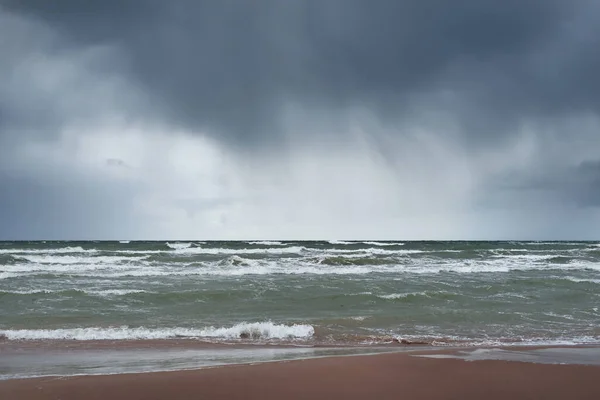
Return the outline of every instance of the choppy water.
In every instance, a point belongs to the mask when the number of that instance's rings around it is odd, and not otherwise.
[[[329,343],[382,343],[393,337],[437,343],[600,343],[600,243],[585,242],[274,242],[0,242],[0,333],[10,340],[25,339],[162,339],[190,337],[214,341]]]

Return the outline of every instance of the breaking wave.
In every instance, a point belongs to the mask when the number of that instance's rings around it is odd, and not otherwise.
[[[180,250],[190,248],[192,245],[192,243],[184,243],[180,242],[172,243],[167,242],[166,245],[170,248],[176,250]]]
[[[372,254],[309,253],[303,256],[291,255],[278,257],[260,256],[261,249],[254,249],[258,252],[241,256],[233,252],[217,258],[199,258],[155,257],[150,255],[122,256],[101,256],[39,255],[15,256],[17,263],[0,264],[0,279],[5,279],[42,273],[67,274],[74,276],[101,277],[205,276],[284,275],[361,275],[373,273],[378,274],[405,274],[432,275],[448,273],[465,274],[490,274],[509,273],[513,271],[543,271],[564,272],[583,271],[587,273],[600,270],[600,263],[595,261],[579,260],[564,261],[545,257],[521,257],[517,256],[497,257],[488,260],[472,259],[438,259],[431,257],[411,257],[402,252],[392,256]],[[279,249],[284,251],[299,252],[302,247]],[[194,250],[198,248],[189,248],[182,251]]]
[[[429,297],[426,292],[413,292],[409,293],[396,293],[384,295],[382,295],[376,296],[382,299],[391,300],[403,299],[413,297],[418,297],[420,296]]]
[[[404,246],[405,244],[406,243],[398,242],[382,242],[368,241],[364,241],[366,242],[361,242],[368,245],[377,246]]]
[[[94,249],[84,249],[79,246],[76,247],[53,248],[37,249],[0,249],[0,254],[52,254],[75,253],[95,253],[100,250]]]
[[[249,242],[246,242],[251,245],[271,246],[280,246],[285,245],[285,244],[279,241],[253,241]]]
[[[17,273],[11,272],[0,272],[0,280],[17,277],[21,276],[22,275]]]
[[[579,278],[567,276],[563,278],[572,282],[579,283],[587,283],[600,284],[600,279],[591,279]]]
[[[128,257],[116,256],[94,256],[90,257],[86,256],[79,256],[65,255],[61,256],[55,255],[28,255],[24,256],[14,256],[17,260],[21,260],[36,264],[52,264],[56,265],[85,264],[115,264],[125,262],[139,261],[148,258],[149,256]]]
[[[121,296],[140,293],[149,293],[145,290],[137,289],[117,289],[95,290],[68,289],[62,290],[36,289],[31,289],[29,290],[0,290],[0,295],[37,295],[60,294],[72,294],[74,295],[81,294],[104,297]]]
[[[302,246],[276,247],[277,248],[247,248],[243,249],[227,248],[219,248],[201,247],[190,247],[177,249],[176,253],[183,254],[213,254],[211,255],[228,254],[298,254],[307,249]]]
[[[230,327],[209,327],[200,329],[179,327],[169,328],[155,328],[137,327],[133,328],[128,326],[103,328],[99,327],[64,329],[42,329],[0,330],[0,334],[11,340],[77,340],[81,341],[100,340],[130,340],[153,339],[190,338],[229,339],[310,339],[314,334],[314,326],[298,324],[291,325],[275,324],[268,321],[251,323],[244,322]]]

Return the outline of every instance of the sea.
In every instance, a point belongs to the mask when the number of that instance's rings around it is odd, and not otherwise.
[[[437,346],[568,345],[600,343],[600,244],[596,242],[506,242],[320,241],[50,241],[28,242],[0,242],[0,342],[17,343],[36,341],[97,341],[191,340],[215,343],[308,346],[361,346],[416,343]]]

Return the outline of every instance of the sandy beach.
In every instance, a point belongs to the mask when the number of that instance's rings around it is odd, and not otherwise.
[[[599,366],[542,364],[500,361],[466,361],[454,359],[436,359],[416,357],[405,353],[394,353],[368,356],[337,357],[246,365],[239,365],[188,371],[91,376],[37,378],[0,381],[0,398],[4,400],[81,399],[141,400],[158,399],[358,399],[538,399],[600,399],[600,387],[597,383],[600,372]]]

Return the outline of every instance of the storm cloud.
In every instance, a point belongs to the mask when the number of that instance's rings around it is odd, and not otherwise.
[[[600,78],[600,4],[591,0],[560,0],[360,1],[356,0],[294,1],[100,1],[15,1],[0,2],[0,170],[1,237],[196,238],[468,238],[597,238],[596,224],[600,218]]]

